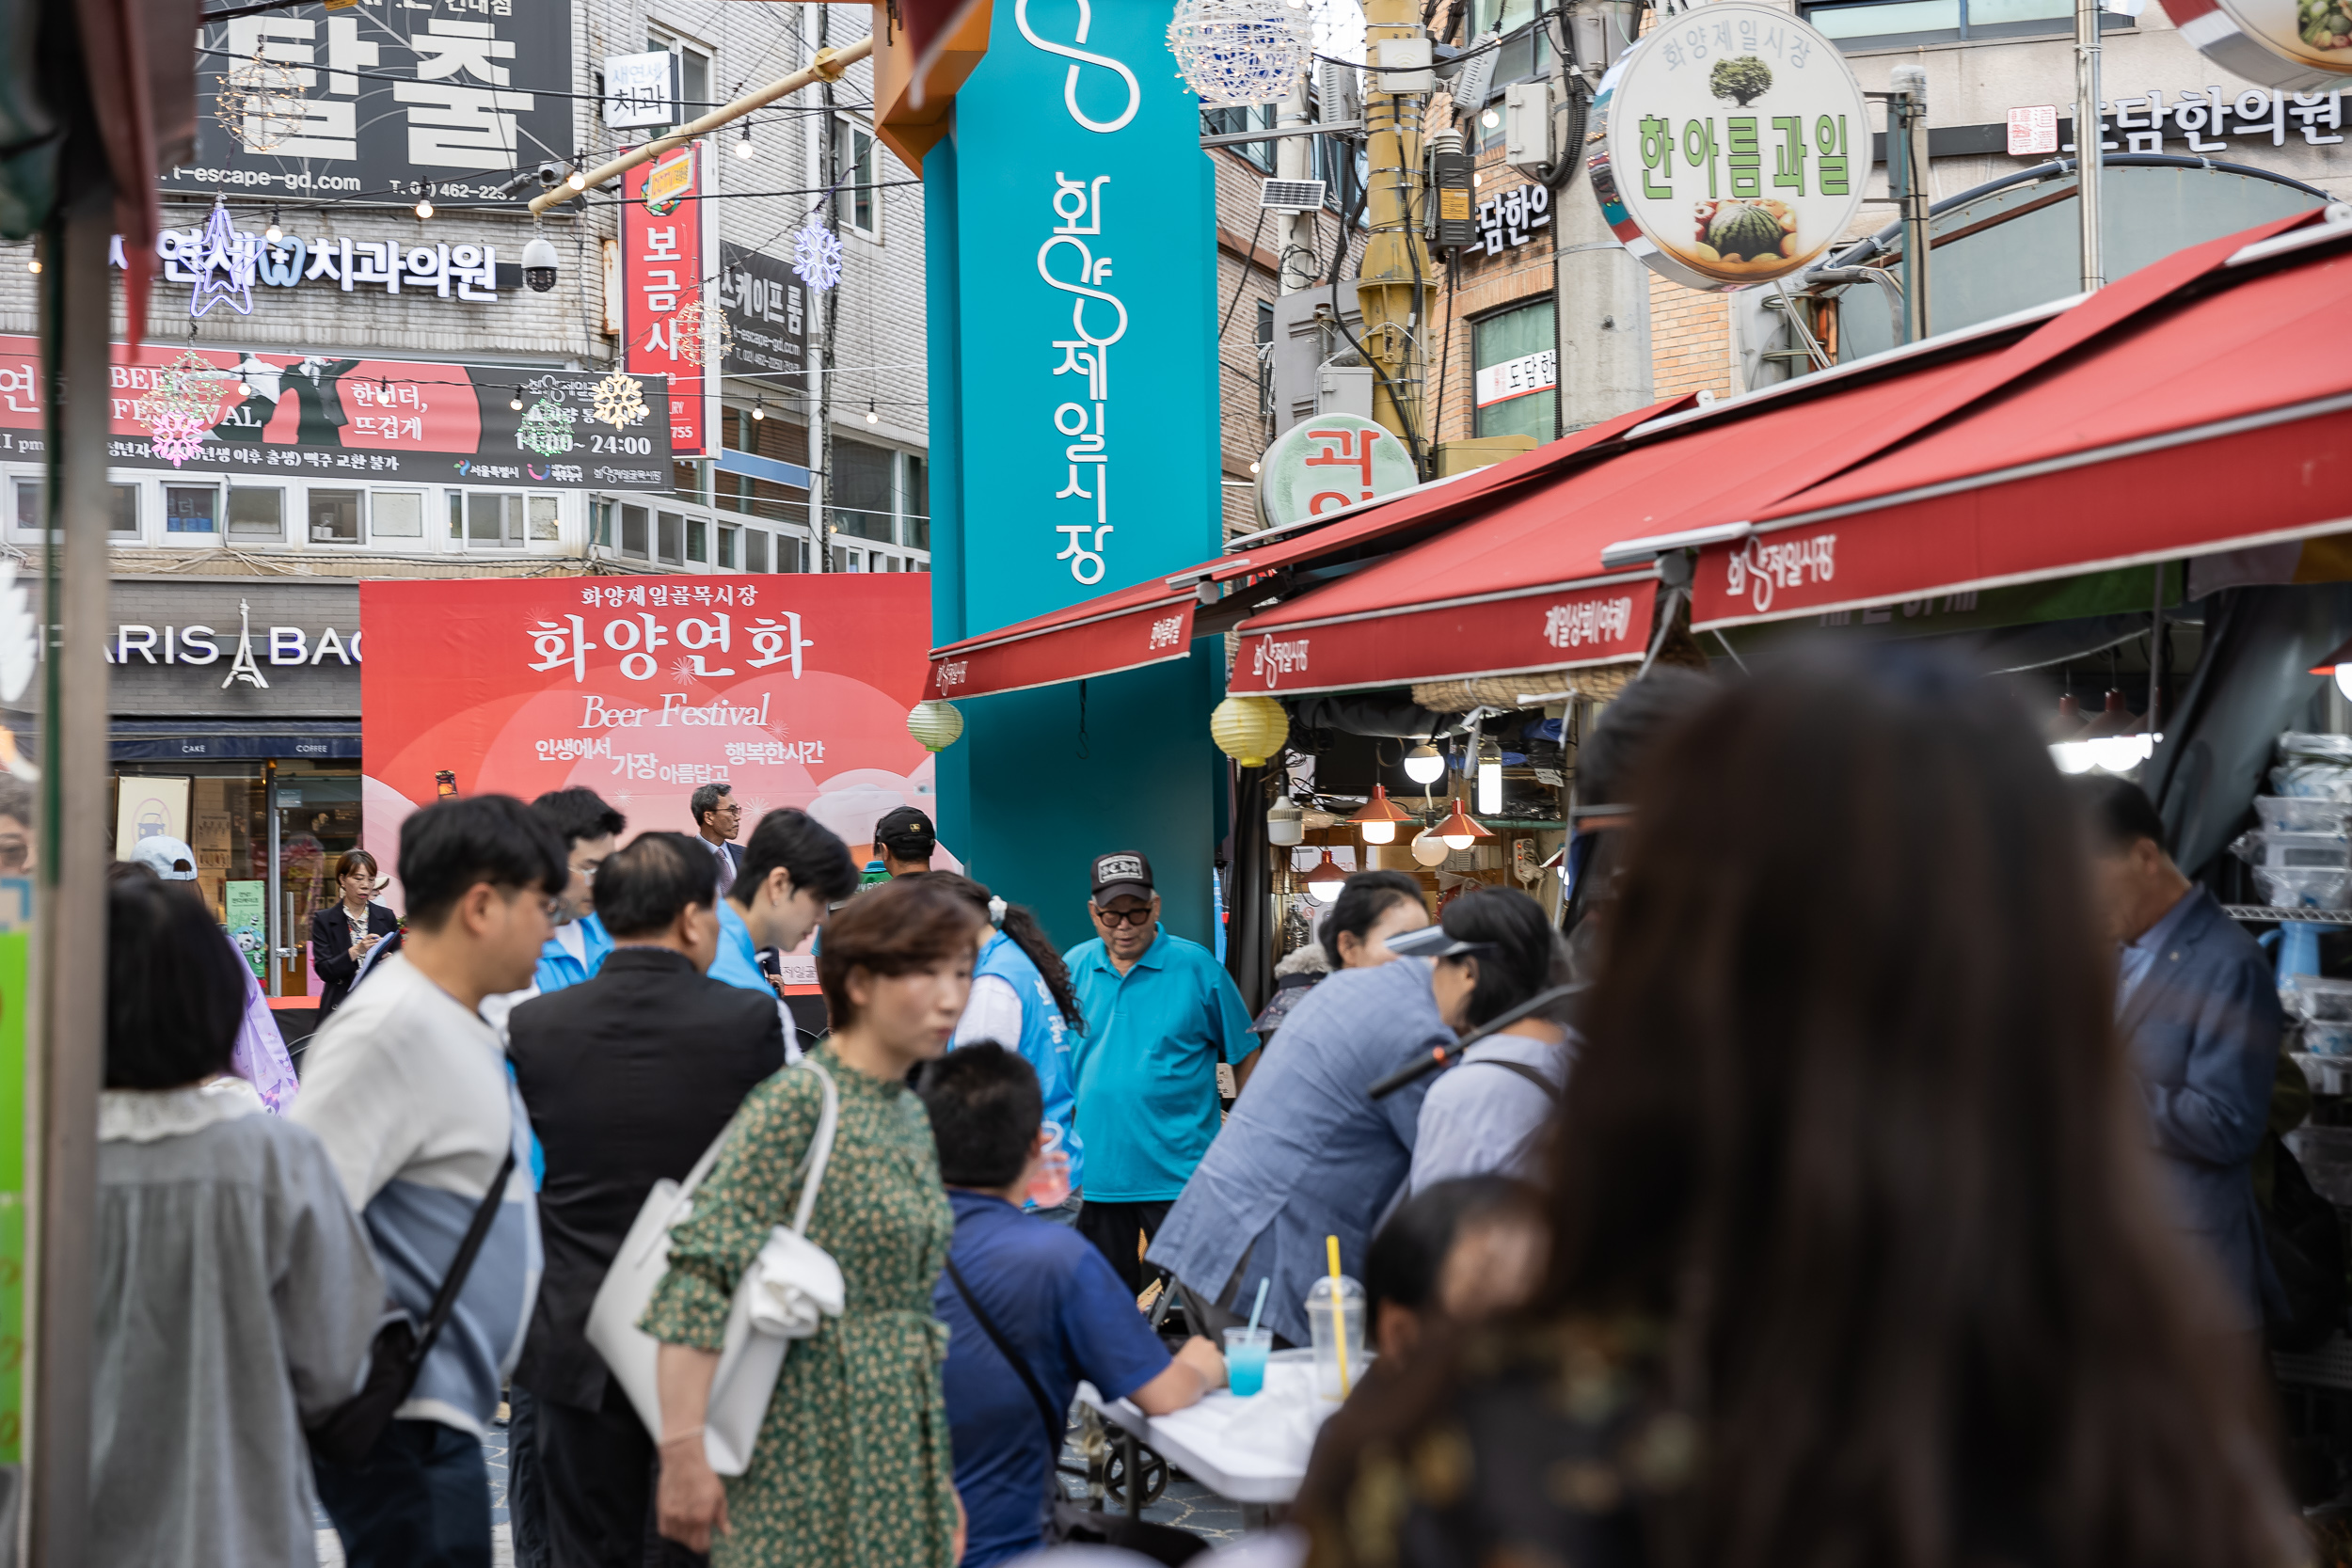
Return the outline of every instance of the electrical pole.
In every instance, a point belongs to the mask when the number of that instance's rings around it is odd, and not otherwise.
[[[1574,432],[1655,402],[1647,270],[1611,231],[1579,168],[1552,204],[1555,254],[1555,313],[1559,426],[1563,433]],[[1590,93],[1613,59],[1631,44],[1639,25],[1640,10],[1627,0],[1578,0],[1568,13],[1566,36],[1575,45],[1572,60],[1565,51],[1554,91]],[[1554,160],[1582,162],[1586,148],[1554,149]],[[1586,78],[1581,87],[1567,79],[1572,72]]]
[[[2100,230],[2102,165],[2100,0],[2075,0],[2076,88],[2074,117],[2077,159],[2082,291],[2089,293],[2105,286]]]
[[[808,444],[811,473],[808,506],[814,572],[833,570],[830,481],[833,466],[832,393],[831,372],[835,350],[838,292],[843,278],[837,276],[832,288],[815,292],[820,328],[812,373],[814,397]],[[837,161],[834,104],[832,84],[822,87],[823,111],[817,117],[816,155],[818,166],[807,185],[829,192],[822,198],[824,227],[837,232],[838,196],[831,191]],[[804,8],[804,16],[814,12],[814,43],[818,51],[826,46],[830,6],[818,4]]]
[[[1312,214],[1286,209],[1277,215],[1278,292],[1286,295],[1312,286],[1320,271]],[[1314,137],[1295,134],[1276,141],[1276,170],[1279,180],[1302,182],[1311,178]],[[1278,129],[1296,131],[1309,125],[1308,74],[1302,73],[1294,82],[1279,111]]]
[[[1930,336],[1931,202],[1928,182],[1926,68],[1912,62],[1893,66],[1887,98],[1886,158],[1890,196],[1897,200],[1904,232],[1903,295],[1906,342],[1917,342]]]
[[[1420,95],[1380,91],[1390,71],[1427,72],[1432,51],[1415,0],[1365,0],[1366,81],[1364,110],[1369,163],[1367,207],[1370,233],[1357,282],[1363,347],[1375,371],[1373,419],[1403,439],[1419,467],[1427,462],[1431,434],[1424,425],[1423,356],[1417,336],[1432,263],[1420,230],[1422,153]]]

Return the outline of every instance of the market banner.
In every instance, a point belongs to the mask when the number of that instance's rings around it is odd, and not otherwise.
[[[633,388],[596,372],[491,370],[434,362],[116,344],[113,349],[109,465],[198,472],[282,472],[462,483],[525,483],[605,490],[669,490],[673,483],[662,377],[635,378]],[[46,451],[39,343],[32,337],[0,336],[0,460],[39,460]],[[159,441],[150,423],[158,389],[187,403],[192,412],[184,442]],[[638,401],[654,410],[652,417],[626,418]],[[598,419],[600,403],[623,423]]]
[[[526,800],[573,784],[593,789],[628,817],[630,830],[693,831],[688,800],[700,785],[727,782],[745,809],[745,835],[769,809],[801,806],[863,853],[878,817],[903,804],[934,811],[933,757],[907,730],[907,713],[924,695],[930,583],[917,573],[361,581],[358,606],[369,658],[362,670],[364,845],[393,869],[401,822],[450,780],[459,794],[503,793]]]
[[[199,30],[197,152],[190,165],[162,172],[165,191],[203,196],[242,193],[293,199],[324,197],[406,198],[430,188],[436,205],[513,201],[500,190],[517,171],[549,160],[568,167],[575,146],[572,53],[574,8],[569,0],[456,0],[446,8],[401,0],[344,0],[342,5],[306,4],[265,14],[231,17]]]
[[[932,657],[925,697],[948,700],[1029,689],[1073,679],[1091,678],[1188,656],[1197,596],[1188,590],[1181,594],[1164,594],[1136,609],[1108,611],[1024,632],[1014,631],[941,651]]]
[[[1275,627],[1241,637],[1229,688],[1234,693],[1284,695],[1543,672],[1641,659],[1653,631],[1659,589],[1655,572],[1630,572],[1604,582],[1557,587],[1506,595],[1484,595],[1445,605]]]

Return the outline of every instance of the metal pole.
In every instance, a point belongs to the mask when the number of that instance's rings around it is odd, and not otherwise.
[[[2080,288],[2085,293],[2096,292],[2106,283],[2101,245],[2101,200],[2102,168],[2100,7],[2097,0],[2075,0],[2076,92],[2074,120],[2077,157],[2081,267]]]
[[[1277,216],[1278,293],[1288,294],[1311,287],[1320,270],[1318,248],[1312,242],[1315,219],[1310,212],[1285,211]],[[1278,178],[1287,181],[1305,181],[1311,177],[1314,142],[1306,135],[1291,135],[1274,144]],[[1280,106],[1277,127],[1291,132],[1302,132],[1309,127],[1308,76],[1302,72],[1293,83]]]
[[[1927,78],[1924,66],[1910,62],[1894,67],[1889,76],[1896,94],[1890,101],[1890,164],[1895,156],[1895,143],[1899,139],[1905,183],[1900,195],[1904,229],[1906,334],[1909,341],[1919,341],[1931,335],[1930,285],[1931,245],[1929,228],[1931,200],[1928,167]]]
[[[1365,120],[1369,166],[1367,206],[1370,231],[1357,283],[1363,347],[1376,367],[1373,418],[1406,442],[1418,466],[1425,455],[1430,433],[1422,426],[1423,381],[1418,336],[1423,282],[1431,276],[1431,261],[1419,228],[1422,153],[1421,99],[1417,96],[1380,91],[1379,47],[1385,41],[1426,39],[1416,0],[1366,0],[1366,61]]]
[[[874,42],[870,36],[837,51],[819,48],[809,67],[774,81],[585,174],[577,187],[567,182],[531,199],[528,210],[535,215],[614,179],[628,169],[690,142],[695,137],[726,125],[765,105],[817,82],[832,83],[851,64],[869,55]]]
[[[108,602],[107,560],[111,192],[103,171],[66,178],[63,214],[48,227],[50,255],[41,284],[55,446],[49,459],[51,524],[44,621],[58,629],[43,668],[42,832],[37,877],[30,1101],[38,1107],[31,1338],[29,1560],[47,1568],[79,1568],[88,1555],[88,1458],[91,1450],[92,1251],[97,1102],[103,1064],[106,955],[107,670],[103,642]]]
[[[821,292],[817,302],[822,324],[814,371],[816,395],[810,433],[810,521],[816,572],[832,571],[831,483],[834,454],[832,363],[835,351],[839,292],[843,278],[837,277],[833,288]],[[824,111],[818,118],[818,144],[820,167],[810,185],[830,187],[834,178],[838,128],[833,110],[833,96],[829,82],[823,92]],[[821,5],[815,8],[816,58],[825,58],[831,8]],[[826,196],[826,227],[838,231],[838,196]]]

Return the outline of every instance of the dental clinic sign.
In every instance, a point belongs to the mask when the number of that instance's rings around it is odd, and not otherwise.
[[[996,7],[988,55],[960,93],[953,144],[926,162],[930,221],[952,230],[952,244],[934,246],[934,333],[942,299],[954,353],[934,352],[933,409],[947,408],[961,467],[950,480],[962,527],[965,603],[976,627],[1025,617],[1214,554],[1218,539],[1212,166],[1198,150],[1198,101],[1184,87],[1167,46],[1165,8],[1071,0],[1015,0]]]

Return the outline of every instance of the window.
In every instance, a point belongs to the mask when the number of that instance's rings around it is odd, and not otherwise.
[[[660,511],[657,515],[657,559],[665,563],[677,564],[682,562],[681,547],[684,519],[680,514]]]
[[[227,531],[232,536],[253,539],[283,540],[284,535],[284,491],[276,487],[231,486],[229,494]]]
[[[863,123],[845,116],[836,126],[834,148],[834,177],[840,187],[836,198],[836,219],[839,226],[871,240],[880,241],[880,196],[875,187],[875,137]]]
[[[648,510],[642,506],[624,504],[620,507],[621,518],[621,539],[620,549],[623,556],[642,560],[650,559]]]
[[[833,571],[843,573],[856,573],[865,571],[863,552],[835,545],[833,548]]]
[[[528,535],[532,542],[554,542],[560,540],[559,498],[552,495],[532,495],[527,498]]]
[[[691,460],[673,460],[673,489],[678,499],[698,502],[706,501],[704,464]]]
[[[2066,0],[1862,0],[1858,3],[1811,5],[1804,8],[1806,20],[1846,50],[2061,33],[2071,30],[2075,8]],[[2132,27],[2132,18],[2101,9],[2101,30]]]
[[[738,565],[738,542],[739,531],[737,527],[722,525],[717,530],[717,566],[731,569]]]
[[[928,493],[928,468],[924,458],[910,454],[904,458],[907,475],[904,498],[905,521],[900,541],[915,549],[930,549],[930,525]]]
[[[1470,39],[1483,38],[1498,30],[1507,33],[1526,25],[1534,20],[1538,8],[1537,0],[1471,0]]]
[[[705,518],[691,516],[686,519],[686,561],[698,563],[708,563],[708,523]]]
[[[42,531],[46,517],[45,483],[37,479],[18,479],[13,482],[13,515],[15,528],[20,532],[37,534]]]
[[[421,492],[379,492],[373,495],[371,538],[380,541],[387,538],[422,538],[422,496]]]
[[[835,436],[834,446],[833,523],[841,532],[887,543],[892,539],[895,508],[894,484],[895,451]]]
[[[520,547],[524,538],[524,497],[518,493],[486,492],[451,492],[449,499],[452,537],[461,537],[469,547]]]
[[[215,487],[167,485],[165,489],[165,521],[167,533],[199,534],[211,535],[219,533],[219,493]]]
[[[1553,303],[1548,300],[1496,314],[1474,323],[1474,397],[1477,436],[1526,435],[1544,444],[1555,438],[1557,386]]]
[[[743,530],[744,552],[744,571],[763,574],[769,570],[768,549],[770,535],[763,531]]]
[[[650,33],[646,46],[649,52],[665,51],[677,55],[680,59],[680,102],[677,106],[678,122],[682,124],[699,118],[715,105],[710,93],[711,55],[707,50],[680,39]]]
[[[109,522],[109,534],[118,538],[127,537],[135,539],[141,533],[138,503],[140,487],[135,483],[117,483],[112,485],[112,505]]]
[[[1277,121],[1278,105],[1263,105],[1214,108],[1202,111],[1202,134],[1207,135],[1239,134],[1249,130],[1271,129]],[[1269,141],[1254,141],[1232,146],[1224,150],[1239,156],[1264,173],[1274,173],[1276,143]]]
[[[308,494],[308,538],[314,543],[361,543],[363,536],[363,492],[358,490],[311,488]],[[230,531],[234,531],[233,515]]]

